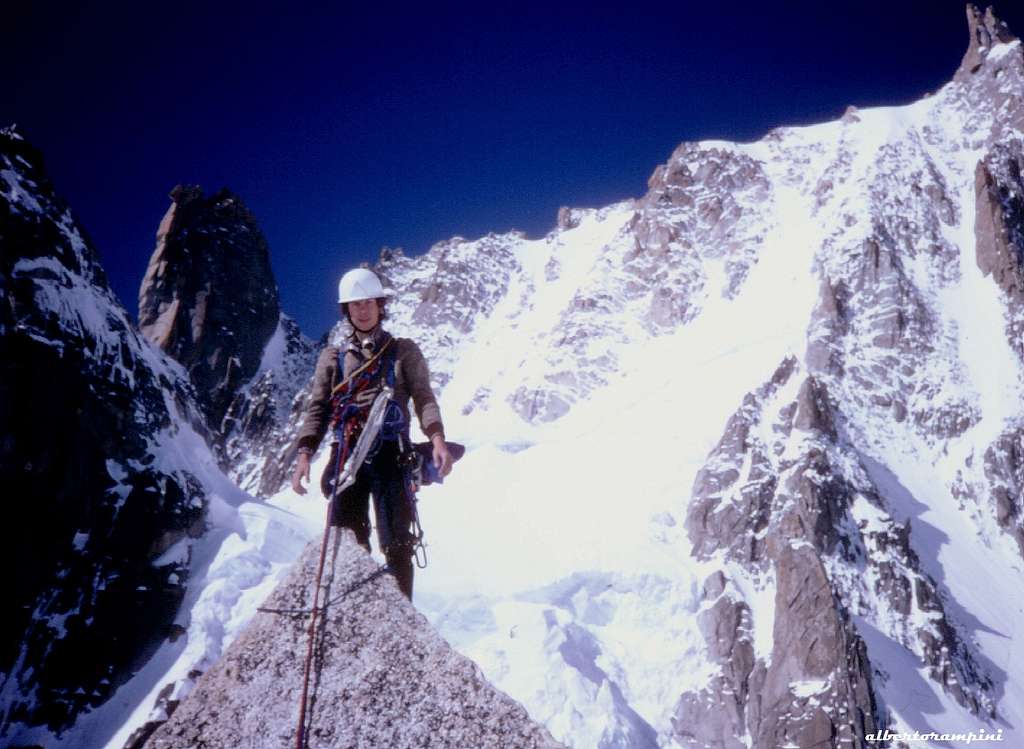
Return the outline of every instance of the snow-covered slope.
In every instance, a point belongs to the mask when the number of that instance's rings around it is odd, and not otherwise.
[[[879,725],[941,733],[988,729],[1018,739],[1022,694],[1019,635],[1024,424],[1021,329],[1024,70],[1020,43],[980,13],[972,18],[972,47],[953,83],[912,106],[849,112],[837,123],[775,131],[755,144],[685,143],[653,176],[647,197],[599,211],[566,212],[559,230],[536,242],[515,235],[446,243],[420,259],[385,257],[380,267],[403,293],[392,327],[425,343],[445,385],[442,405],[449,433],[472,448],[448,486],[423,491],[422,516],[433,553],[416,598],[438,627],[565,741],[575,746],[780,746],[863,738]]]

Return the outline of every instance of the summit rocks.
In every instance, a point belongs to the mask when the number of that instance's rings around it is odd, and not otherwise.
[[[531,721],[522,707],[490,685],[472,662],[455,652],[404,599],[389,575],[381,572],[347,531],[337,531],[320,601],[329,601],[319,624],[307,711],[309,746],[319,749],[354,747],[477,749],[557,749],[561,746],[543,728]],[[293,742],[307,645],[308,618],[302,614],[312,603],[320,543],[310,543],[288,577],[263,605],[269,612],[259,614],[221,660],[199,680],[194,691],[145,746],[150,749],[185,749],[189,747],[286,746]]]
[[[1007,44],[1017,40],[1006,24],[995,16],[991,6],[982,12],[979,7],[968,3],[966,10],[969,34],[969,45],[956,76],[959,81],[977,73],[981,70],[990,51],[996,44]]]

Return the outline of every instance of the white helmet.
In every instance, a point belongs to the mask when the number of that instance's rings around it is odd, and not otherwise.
[[[340,280],[338,285],[339,295],[338,303],[346,303],[364,300],[393,296],[395,292],[391,289],[384,288],[376,274],[366,268],[356,268],[345,273]]]

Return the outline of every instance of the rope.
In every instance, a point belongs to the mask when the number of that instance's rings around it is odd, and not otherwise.
[[[309,627],[307,638],[307,654],[304,667],[303,684],[301,695],[298,722],[296,733],[296,749],[305,749],[305,720],[307,705],[309,680],[314,646],[318,608],[318,602],[329,537],[330,537],[332,514],[334,501],[337,490],[337,479],[332,490],[331,500],[328,506],[324,534],[321,547]],[[339,458],[335,474],[337,476],[348,452],[347,439],[340,450],[338,450]]]
[[[390,572],[391,568],[386,564],[380,566],[372,573],[353,583],[338,595],[326,601],[318,610],[325,617],[327,609],[332,605],[338,603],[353,593],[361,587]],[[258,607],[257,611],[263,613],[294,616],[307,615],[314,611],[309,608],[274,608]]]
[[[389,338],[385,344],[380,350],[364,362],[361,366],[356,369],[347,377],[332,389],[332,397],[344,388],[356,377],[372,365],[388,348],[391,344],[394,338]]]
[[[303,684],[300,700],[300,705],[296,737],[296,749],[305,749],[305,718],[308,695],[308,689],[316,626],[317,614],[319,610],[317,604],[331,525],[330,523],[331,511],[329,506],[327,514],[327,520],[322,543],[310,622],[307,635],[307,654],[304,667]]]

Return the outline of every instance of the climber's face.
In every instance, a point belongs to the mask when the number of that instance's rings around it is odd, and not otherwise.
[[[366,299],[348,303],[348,310],[349,318],[353,326],[358,330],[362,332],[368,332],[374,329],[379,322],[380,316],[378,300],[374,299]]]

